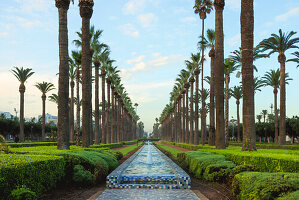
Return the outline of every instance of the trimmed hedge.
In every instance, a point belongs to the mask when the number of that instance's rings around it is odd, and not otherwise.
[[[297,190],[297,191],[289,193],[284,196],[277,199],[278,200],[298,200],[299,198],[299,190]]]
[[[263,144],[257,143],[256,144],[256,148],[261,149],[280,149],[295,150],[299,150],[299,146],[298,144],[286,145],[271,144],[267,144],[261,143]],[[242,143],[232,142],[230,142],[229,146],[237,146],[242,147]]]
[[[231,171],[236,165],[233,162],[229,161],[222,155],[213,154],[208,152],[199,152],[189,151],[191,152],[180,153],[178,154],[178,158],[184,159],[186,163],[189,167],[190,172],[194,173],[196,178],[208,180],[208,181],[225,182],[227,177]]]
[[[58,182],[64,178],[65,174],[65,162],[63,157],[54,156],[38,155],[29,155],[23,156],[11,154],[0,154],[0,190],[1,192],[0,199],[6,199],[10,195],[11,191],[19,187],[24,186],[39,195],[55,187]]]
[[[282,197],[284,195],[289,192],[295,191],[299,189],[299,173],[278,173],[256,172],[242,172],[234,177],[232,185],[233,193],[238,199],[244,200],[248,200],[252,199],[261,200],[274,199],[278,197]]]
[[[10,143],[6,144],[8,145],[12,148],[26,147],[41,146],[57,146],[57,142],[25,142],[23,143]],[[74,142],[70,142],[70,145],[74,145],[76,143]]]
[[[255,167],[257,171],[266,172],[294,172],[298,173],[299,171],[299,159],[298,155],[288,154],[264,153],[257,151],[239,151],[226,149],[224,150],[212,149],[208,150],[207,149],[203,150],[199,150],[197,151],[204,152],[210,152],[223,155],[229,160],[233,162],[238,165],[251,165]]]
[[[189,149],[195,151],[201,147],[200,145],[195,145],[183,143],[178,143],[165,141],[161,140],[161,143],[172,145],[187,149]]]

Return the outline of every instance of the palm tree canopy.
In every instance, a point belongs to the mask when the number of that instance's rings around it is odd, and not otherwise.
[[[299,43],[299,37],[298,37],[291,39],[291,38],[297,33],[293,31],[289,32],[282,32],[281,28],[280,30],[279,28],[279,34],[271,34],[271,37],[268,38],[261,41],[257,47],[261,49],[262,52],[270,50],[270,51],[268,54],[269,56],[274,53],[276,52],[280,54],[284,54],[287,50],[294,48],[298,48],[299,47],[295,44]]]
[[[256,92],[257,91],[261,91],[261,89],[260,88],[264,86],[264,85],[263,81],[258,78],[259,77],[254,77],[254,91]]]
[[[229,75],[236,70],[237,70],[237,66],[234,64],[236,64],[235,61],[231,60],[233,59],[228,58],[226,60],[225,58],[224,67],[224,74]]]
[[[11,70],[11,71],[16,78],[18,79],[21,84],[24,84],[28,78],[34,74],[34,73],[31,68],[26,68],[20,67],[22,68],[14,67],[15,68]]]
[[[287,60],[287,62],[291,61],[297,63],[297,69],[299,66],[299,52],[298,51],[291,54],[295,56],[295,58]]]
[[[195,54],[191,53],[190,61],[188,60],[185,61],[185,62],[187,66],[188,71],[193,75],[194,74],[194,70],[198,67],[199,69],[201,61],[201,56],[200,52],[199,52]]]
[[[206,17],[206,13],[210,14],[209,13],[213,10],[213,2],[210,0],[195,0],[194,10],[195,14],[199,14],[199,15],[201,19],[205,19]]]
[[[243,96],[242,86],[235,86],[231,89],[230,90],[230,95],[236,99],[236,100],[240,100]]]
[[[265,74],[262,78],[262,82],[264,83],[264,86],[270,86],[274,88],[279,88],[280,86],[280,69],[276,69],[278,70],[271,70]],[[289,78],[289,74],[287,72],[285,75],[285,83],[288,84],[288,80],[289,81],[293,79]]]
[[[69,57],[69,78],[73,81],[76,77],[76,70],[77,66],[75,60],[73,58]]]
[[[208,35],[206,37],[202,36],[198,37],[200,38],[200,40],[197,45],[199,50],[205,49],[208,48],[212,49],[215,48],[215,31],[212,29],[208,29],[206,34]]]
[[[40,83],[36,83],[35,86],[37,88],[43,93],[41,94],[45,94],[50,91],[55,89],[55,88],[54,84],[47,82],[44,82]]]
[[[48,97],[48,100],[57,104],[58,106],[58,98],[59,98],[57,94],[52,94],[52,95]]]
[[[199,91],[199,102],[201,102],[203,100],[204,102],[208,99],[206,98],[209,98],[210,93],[209,89],[205,89],[204,87],[203,91],[203,93],[201,89],[197,90]],[[201,95],[203,94],[203,99],[202,97]]]
[[[230,55],[229,58],[233,60],[236,64],[236,65],[238,68],[241,67],[242,62],[241,59],[241,48],[238,49],[240,50],[236,50],[232,52],[230,52],[234,55]],[[266,54],[261,53],[262,51],[256,47],[254,48],[253,49],[253,61],[257,61],[256,60],[261,58],[265,58],[270,57]],[[258,70],[256,66],[254,64],[253,66],[254,70],[257,72]]]

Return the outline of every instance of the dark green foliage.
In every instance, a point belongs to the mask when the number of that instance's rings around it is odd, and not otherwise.
[[[229,175],[228,180],[229,182],[233,182],[232,181],[235,176],[236,175],[242,172],[249,171],[257,171],[253,168],[255,167],[251,165],[239,165],[237,166],[231,170]]]
[[[108,144],[104,144],[96,145],[91,145],[90,148],[105,148],[106,147],[111,149],[116,148],[122,147],[123,145],[123,143],[112,143]]]
[[[162,143],[176,146],[187,149],[194,150],[194,151],[202,147],[200,146],[202,145],[195,145],[183,143],[178,143],[165,141],[161,141]]]
[[[57,142],[28,142],[24,143],[9,143],[9,146],[13,148],[29,147],[42,146],[57,146]],[[74,142],[70,142],[70,145],[74,145],[75,144]]]
[[[11,191],[17,187],[17,186],[24,185],[34,192],[39,195],[55,187],[58,182],[64,178],[65,174],[65,162],[62,157],[48,156],[34,156],[30,156],[32,161],[23,162],[17,161],[14,165],[13,163],[6,166],[5,165],[0,165],[0,190],[1,192],[0,199],[6,199],[10,195]],[[13,157],[10,159],[14,159]]]
[[[121,160],[123,158],[123,154],[119,151],[115,151],[105,150],[108,152],[113,154],[117,159],[117,160]]]
[[[139,138],[138,141],[158,141],[161,139],[155,138]]]
[[[294,192],[292,192],[287,194],[282,197],[281,197],[276,200],[298,200],[299,198],[299,190],[298,190]]]
[[[282,196],[286,193],[293,191],[299,190],[299,173],[278,173],[256,172],[243,172],[236,175],[232,182],[233,193],[238,199],[245,200],[255,199],[258,200],[267,200],[274,199],[278,197]]]
[[[21,187],[13,190],[12,189],[11,193],[8,198],[11,200],[36,200],[37,198],[36,193],[31,191],[31,190],[27,188],[24,186]]]
[[[109,152],[102,150],[94,149],[88,148],[90,149],[85,149],[86,151],[97,152],[107,163],[109,168],[109,172],[115,169],[116,167],[117,169],[118,163],[117,159],[115,155]]]
[[[294,150],[299,150],[299,145],[297,144],[296,144],[290,145],[292,144],[286,145],[281,145],[270,143],[271,144],[267,143],[268,144],[263,143],[261,144],[257,143],[256,146],[257,149],[277,149]],[[234,142],[230,142],[229,146],[240,146],[241,148],[242,144],[243,143]]]
[[[84,186],[90,186],[94,185],[96,180],[96,176],[94,175],[89,171],[84,169],[85,168],[81,165],[75,165],[74,167],[74,171],[73,180],[77,185]]]

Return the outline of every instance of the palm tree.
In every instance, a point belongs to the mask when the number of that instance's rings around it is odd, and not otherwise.
[[[211,0],[195,0],[194,10],[195,14],[199,14],[200,18],[202,21],[202,43],[204,40],[204,21],[209,13],[213,10],[213,4]],[[196,102],[195,111],[195,115],[196,119],[195,124],[195,129],[197,136],[198,134],[198,96],[197,92],[199,91],[198,84],[198,76],[199,70],[197,66],[195,73],[196,77],[196,89],[195,104]],[[201,76],[201,83],[202,87],[201,91],[203,92],[204,86],[203,79],[204,59],[204,52],[205,46],[202,45],[201,48],[201,55],[202,53],[201,63],[202,67],[201,68],[202,73]],[[202,131],[206,129],[206,127],[204,127],[205,122],[203,116],[204,118],[205,114],[206,113],[201,113],[201,131]],[[202,100],[202,111],[204,112],[205,105],[203,104],[206,102]],[[203,98],[204,95],[202,93],[201,96]],[[196,144],[198,144],[197,140],[196,142],[195,140]]]
[[[81,78],[81,65],[82,51],[72,51],[72,58],[74,61],[76,65],[76,101],[75,100],[76,108],[76,145],[79,146],[80,138],[79,139],[80,133],[80,105],[81,107],[80,95],[79,90],[80,92],[80,83],[82,79]]]
[[[224,68],[225,82],[225,142],[227,147],[229,143],[228,122],[229,118],[229,103],[230,93],[229,88],[230,78],[230,74],[234,72],[237,69],[234,61],[228,58],[226,59],[225,60]]]
[[[225,0],[214,0],[215,12],[215,66],[215,86],[216,120],[216,147],[217,149],[221,149],[225,148],[225,144],[224,121],[224,67],[224,51],[223,28],[223,12],[225,4]]]
[[[209,110],[210,118],[209,137],[209,144],[210,146],[214,146],[215,144],[215,103],[214,105],[215,99],[215,94],[214,90],[215,88],[215,71],[214,73],[215,67],[215,31],[211,29],[208,29],[206,35],[207,35],[206,39],[199,42],[198,46],[204,45],[205,46],[210,48],[209,55],[210,59],[211,57],[210,68],[210,77],[208,82],[210,85],[210,99]]]
[[[58,106],[58,102],[59,98],[57,94],[53,94],[49,96],[48,99],[50,101],[54,103]]]
[[[69,124],[70,128],[70,134],[69,138],[71,142],[72,141],[74,140],[74,93],[75,81],[74,81],[76,77],[76,67],[77,67],[76,63],[74,59],[70,57],[69,60],[69,75],[71,91],[71,95],[70,110],[70,120]]]
[[[264,123],[265,123],[266,117],[268,113],[268,111],[266,110],[262,110],[261,113],[262,114],[264,119]]]
[[[45,113],[46,107],[45,109],[46,105],[46,93],[56,88],[54,86],[52,83],[45,82],[41,82],[43,83],[36,83],[35,86],[36,87],[42,92],[42,98],[41,96],[42,100],[42,139],[44,142],[46,138],[45,137]]]
[[[55,0],[59,15],[59,73],[59,86],[58,93],[59,97],[58,108],[58,137],[57,148],[61,150],[64,149],[69,149],[69,109],[68,105],[69,93],[69,74],[68,68],[69,70],[68,61],[69,58],[68,53],[68,40],[67,17],[67,13],[69,8],[70,0]]]
[[[257,115],[256,117],[258,121],[258,123],[261,123],[262,115]]]
[[[253,0],[241,0],[241,18],[240,16],[241,23],[241,50],[242,60],[241,58],[242,66],[242,79],[243,101],[243,146],[242,150],[255,150],[256,137],[255,124],[254,92],[253,59],[253,47],[254,13]]]
[[[237,111],[237,140],[238,142],[242,141],[240,139],[240,124],[239,109],[240,99],[243,97],[242,86],[234,86],[232,90],[231,88],[230,91],[231,96],[235,98],[236,99]]]
[[[20,95],[20,141],[23,142],[25,141],[24,128],[24,94],[26,89],[25,84],[25,83],[29,77],[33,75],[34,73],[31,68],[26,68],[20,67],[22,68],[14,67],[11,71],[16,78],[17,78],[20,83],[19,89]]]
[[[91,67],[91,56],[92,56],[90,48],[90,19],[92,15],[93,11],[93,7],[94,3],[93,0],[79,0],[80,13],[82,20],[82,147],[88,147],[90,143],[90,139],[92,131],[92,101],[91,97],[92,93],[91,88],[92,90],[91,76],[92,72]]]
[[[203,105],[205,106],[203,111],[201,107],[200,111],[201,115],[201,119],[203,119],[203,123],[202,127],[203,127],[201,130],[201,140],[202,146],[204,146],[206,142],[207,134],[206,127],[205,129],[206,125],[206,115],[207,111],[206,113],[207,108],[205,107],[207,107],[205,101],[206,103],[207,98],[209,98],[210,92],[208,89],[204,89],[202,92],[200,89],[199,94],[200,92],[200,97],[201,101],[204,101]]]
[[[277,104],[277,95],[280,84],[280,70],[278,69],[276,70],[270,70],[270,72],[266,72],[266,74],[262,77],[264,85],[273,87],[274,99],[274,112],[275,116],[274,120],[275,126],[275,143],[278,143],[278,121]],[[290,79],[289,77],[287,72],[285,76],[286,80],[286,84],[288,84],[288,81],[293,79]],[[265,121],[265,115],[264,117],[264,123]]]
[[[279,144],[285,144],[286,140],[286,106],[285,99],[286,101],[285,80],[285,65],[286,59],[285,52],[290,49],[295,48],[299,48],[296,44],[299,43],[299,37],[298,37],[291,39],[296,33],[294,31],[283,33],[281,29],[279,29],[279,34],[271,34],[271,37],[268,38],[263,40],[258,46],[260,47],[263,52],[269,50],[270,52],[268,54],[269,56],[274,53],[278,53],[278,61],[280,64],[280,125],[279,132],[280,130],[279,139]]]
[[[98,41],[98,43],[93,45],[93,50],[94,52],[93,57],[93,61],[95,69],[95,117],[95,126],[94,130],[95,144],[100,144],[100,139],[99,120],[100,116],[99,115],[99,71],[101,62],[100,61],[103,53],[104,54],[105,54],[109,52],[107,47],[103,43],[99,43]],[[99,35],[100,37],[100,34]]]
[[[293,53],[292,53],[295,57],[295,58],[287,60],[287,62],[291,61],[297,63],[297,69],[299,66],[299,52],[298,51]]]

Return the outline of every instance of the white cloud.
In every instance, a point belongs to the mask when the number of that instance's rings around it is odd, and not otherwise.
[[[38,20],[31,20],[21,17],[12,17],[11,19],[17,22],[21,27],[26,28],[30,28],[40,26],[42,26],[42,22]]]
[[[240,33],[230,38],[228,38],[228,44],[231,46],[235,46],[239,44],[240,44],[241,38],[241,34]]]
[[[156,53],[153,54],[154,59],[148,62],[148,64],[154,67],[158,67],[170,65],[174,65],[183,60],[184,60],[184,57],[180,54],[165,56],[161,56],[160,54]]]
[[[293,17],[299,15],[299,7],[295,8],[290,9],[288,12],[287,12],[281,15],[275,17],[275,20],[278,21],[286,21],[288,18]]]
[[[144,60],[145,56],[143,55],[137,57],[126,61],[128,64],[132,64],[142,62],[140,61]]]
[[[49,11],[50,8],[53,7],[54,3],[53,1],[45,0],[25,0],[27,1],[21,0],[15,0],[20,6],[20,10],[27,13],[40,12],[45,12]]]
[[[194,17],[185,17],[180,20],[180,21],[184,23],[191,22],[197,21],[196,20],[196,18]]]
[[[126,24],[120,27],[124,34],[134,37],[139,37],[139,31],[131,24]]]
[[[6,32],[0,32],[0,37],[7,37],[9,34]]]
[[[142,11],[145,5],[146,1],[144,0],[130,0],[130,1],[126,3],[123,9],[124,13],[127,14],[136,14],[138,12]]]
[[[138,16],[138,19],[142,26],[144,27],[148,27],[152,25],[154,25],[152,24],[158,21],[158,17],[152,13],[148,13],[146,14],[142,14]]]

